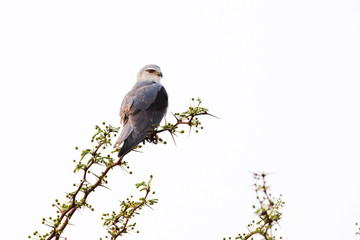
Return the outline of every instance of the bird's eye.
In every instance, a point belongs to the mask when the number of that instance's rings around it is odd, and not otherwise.
[[[146,71],[150,73],[155,73],[157,71],[153,69],[147,69]]]

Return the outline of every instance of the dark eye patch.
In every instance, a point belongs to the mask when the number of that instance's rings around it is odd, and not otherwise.
[[[155,73],[157,71],[153,69],[147,69],[146,71],[150,73]]]

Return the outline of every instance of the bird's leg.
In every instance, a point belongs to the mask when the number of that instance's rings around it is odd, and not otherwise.
[[[149,133],[145,139],[144,138],[143,142],[145,145],[145,141],[152,142],[150,143],[158,144],[159,140],[159,137],[155,131],[151,131],[153,132],[149,132]]]
[[[158,144],[159,138],[159,137],[155,132],[155,137],[154,135],[155,139],[155,144]]]

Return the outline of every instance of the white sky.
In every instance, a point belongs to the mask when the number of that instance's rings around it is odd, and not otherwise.
[[[73,221],[65,235],[69,239],[98,239],[105,236],[99,220],[101,214],[115,209],[120,199],[135,192],[134,184],[154,175],[153,187],[160,202],[152,210],[146,209],[137,219],[140,235],[130,234],[123,239],[219,239],[245,232],[247,223],[253,219],[252,206],[256,199],[251,189],[252,177],[249,171],[264,171],[272,173],[268,179],[275,195],[282,193],[286,204],[281,228],[284,239],[355,239],[355,222],[360,220],[360,111],[360,2],[355,0],[257,1],[253,0],[201,1],[1,1],[0,10],[1,150],[1,239],[24,239],[35,230],[48,230],[41,226],[41,217],[55,216],[51,205],[55,198],[62,199],[77,177],[72,173],[73,161],[79,154],[73,147],[86,148],[95,125],[104,121],[118,126],[118,112],[122,98],[134,84],[138,69],[149,63],[159,64],[164,74],[163,84],[169,93],[170,101],[169,112],[185,111],[191,97],[202,97],[205,106],[221,119],[202,117],[205,129],[198,134],[184,135],[177,138],[177,147],[172,144],[146,147],[143,153],[132,153],[126,157],[135,173],[130,176],[118,169],[111,172],[109,186],[113,191],[101,190],[91,197],[96,212],[82,211]]]

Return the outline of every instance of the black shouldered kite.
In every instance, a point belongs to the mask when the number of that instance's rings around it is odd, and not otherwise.
[[[122,102],[120,110],[120,121],[123,125],[123,128],[118,139],[113,147],[118,147],[123,143],[122,147],[120,149],[118,156],[122,157],[128,153],[131,149],[144,140],[153,127],[159,124],[166,113],[168,105],[168,96],[166,91],[160,82],[160,80],[163,76],[160,69],[157,65],[149,64],[140,69],[137,76],[137,81],[131,91],[127,93]]]

